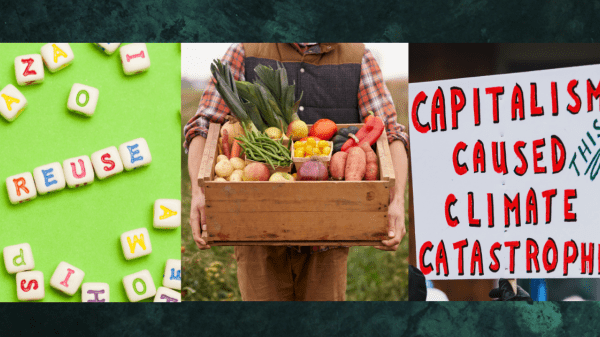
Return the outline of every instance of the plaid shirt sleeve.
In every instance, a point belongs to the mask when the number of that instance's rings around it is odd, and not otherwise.
[[[205,89],[201,98],[197,112],[188,122],[184,127],[185,141],[183,145],[187,153],[190,144],[193,138],[197,136],[207,137],[209,124],[210,122],[221,123],[225,123],[225,118],[230,112],[229,108],[216,90],[214,77],[210,82]],[[232,44],[223,57],[221,61],[229,64],[235,80],[244,80],[245,64],[244,60],[245,54],[242,44]]]
[[[362,60],[360,80],[358,96],[359,111],[363,120],[367,117],[369,111],[373,111],[375,115],[380,117],[385,122],[387,136],[390,143],[394,140],[401,140],[408,151],[409,139],[405,126],[398,123],[397,118],[397,114],[392,99],[391,95],[383,80],[382,73],[375,59],[369,50],[365,48],[365,53]]]

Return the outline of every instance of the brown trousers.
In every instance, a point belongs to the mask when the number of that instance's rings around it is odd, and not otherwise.
[[[345,301],[348,248],[337,248],[309,254],[307,250],[312,247],[303,247],[301,254],[294,248],[274,246],[235,246],[235,255],[238,266],[237,276],[242,298],[245,301]]]

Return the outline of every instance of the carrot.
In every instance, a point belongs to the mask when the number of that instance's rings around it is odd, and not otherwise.
[[[241,149],[240,143],[236,138],[232,146],[231,154],[231,158],[238,157],[240,157],[241,152],[242,148]]]
[[[229,160],[231,157],[231,150],[229,146],[228,133],[228,131],[227,130],[223,130],[223,141],[222,143],[224,156],[225,154]]]

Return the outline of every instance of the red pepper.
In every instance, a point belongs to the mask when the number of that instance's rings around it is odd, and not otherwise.
[[[381,118],[374,116],[370,117],[372,118],[368,118],[366,123],[354,136],[358,139],[358,143],[353,137],[350,137],[346,143],[342,146],[341,151],[347,152],[351,148],[359,145],[359,143],[364,141],[368,142],[371,146],[376,143],[377,139],[382,135],[385,125]]]

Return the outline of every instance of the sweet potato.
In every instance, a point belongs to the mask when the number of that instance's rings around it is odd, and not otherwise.
[[[376,162],[371,162],[366,164],[365,180],[369,181],[373,181],[378,179],[379,168]]]
[[[378,166],[378,159],[377,155],[373,150],[370,145],[366,142],[361,142],[359,146],[365,151],[366,157],[366,167],[365,180],[377,180],[378,178],[379,167]]]
[[[366,169],[366,155],[363,149],[359,147],[352,147],[348,152],[348,157],[346,161],[345,174],[345,181],[361,181],[365,175]]]
[[[344,152],[336,152],[332,157],[330,163],[330,169],[331,177],[336,180],[340,180],[344,179],[344,175],[348,153]]]

